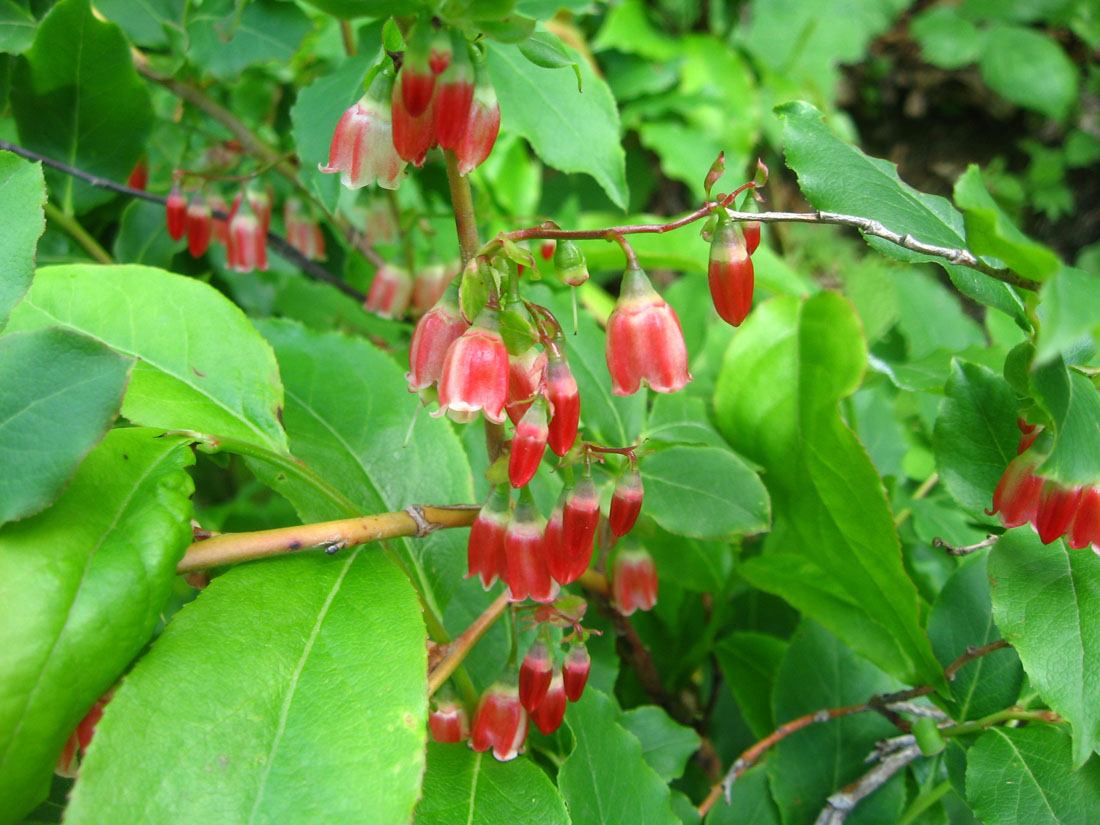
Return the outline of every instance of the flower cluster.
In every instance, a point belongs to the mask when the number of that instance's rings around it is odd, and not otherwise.
[[[437,27],[433,21],[421,20],[414,26],[396,76],[389,67],[377,73],[364,96],[342,114],[331,143],[328,165],[318,167],[325,173],[340,173],[342,184],[354,190],[375,182],[383,188],[396,189],[405,175],[407,162],[421,168],[433,146],[454,151],[459,173],[465,175],[484,161],[494,145],[500,126],[499,104],[483,59],[460,32]]]
[[[988,515],[998,514],[1005,528],[1017,527],[1030,522],[1044,544],[1048,544],[1063,536],[1072,549],[1081,549],[1090,546],[1100,555],[1100,485],[1068,485],[1036,475],[1035,470],[1045,458],[1034,444],[1043,428],[1019,420],[1022,435],[1017,457],[1008,464],[994,492],[992,509]]]

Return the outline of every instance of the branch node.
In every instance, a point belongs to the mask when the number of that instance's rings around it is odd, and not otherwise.
[[[431,522],[427,520],[420,505],[412,505],[404,508],[404,512],[408,514],[414,521],[417,525],[417,531],[413,536],[417,538],[422,538],[444,526],[442,524]]]

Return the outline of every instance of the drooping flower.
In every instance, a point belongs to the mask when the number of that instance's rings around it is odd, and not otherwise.
[[[617,480],[612,497],[609,512],[609,526],[612,533],[617,536],[624,536],[632,529],[637,520],[643,503],[644,489],[642,478],[636,466],[632,464]]]
[[[166,223],[169,236],[175,241],[181,240],[186,232],[187,213],[188,203],[186,198],[182,193],[177,181],[168,194],[166,205]]]
[[[533,712],[545,696],[551,681],[553,670],[553,662],[549,648],[542,639],[537,639],[528,651],[521,664],[519,672],[519,697],[522,705],[529,712]]]
[[[591,657],[584,643],[577,643],[571,646],[565,657],[563,665],[563,677],[566,696],[572,702],[577,702],[581,698],[589,676],[591,665]]]
[[[1012,460],[1005,470],[994,492],[993,499],[993,509],[986,514],[991,515],[999,513],[1003,525],[1008,528],[1017,527],[1034,519],[1037,512],[1043,480],[1032,473],[1039,462],[1039,458],[1026,451]]]
[[[508,416],[514,425],[521,419],[531,405],[542,384],[547,364],[546,352],[535,347],[531,347],[521,355],[509,357],[508,375],[507,410]]]
[[[399,87],[395,84],[392,95],[392,128],[394,147],[398,155],[404,160],[412,163],[418,168],[423,167],[428,151],[436,142],[433,124],[432,103],[417,115],[413,115],[405,106]]]
[[[724,209],[719,213],[711,244],[708,268],[708,280],[713,303],[720,317],[732,326],[739,326],[747,316],[751,308],[754,285],[754,268],[745,240]]]
[[[470,747],[480,752],[492,749],[494,757],[500,761],[509,761],[518,755],[526,738],[528,716],[519,700],[518,690],[513,677],[492,684],[482,695],[475,712],[471,732]]]
[[[456,150],[468,126],[471,104],[475,94],[474,83],[474,72],[465,38],[456,30],[452,35],[452,55],[448,66],[438,77],[433,119],[435,136],[441,148]]]
[[[200,192],[192,200],[187,209],[187,241],[190,254],[194,257],[198,257],[204,254],[209,245],[213,231],[211,212],[205,199]]]
[[[1073,549],[1082,549],[1091,543],[1095,550],[1100,547],[1100,488],[1093,486],[1085,489],[1083,493],[1069,531],[1068,542]]]
[[[539,396],[515,426],[509,458],[509,476],[512,486],[518,488],[528,484],[535,474],[544,454],[549,434],[549,427],[547,421],[547,406],[545,401]]]
[[[446,685],[433,699],[433,706],[429,713],[429,725],[434,741],[442,743],[456,743],[465,740],[469,735],[470,730],[469,717],[466,708]]]
[[[481,509],[471,528],[467,549],[468,559],[468,569],[467,578],[477,575],[484,589],[488,590],[498,578],[505,578],[507,557],[505,547],[505,535],[511,519],[511,501],[508,485],[503,484],[496,487],[487,502]]]
[[[436,73],[432,69],[430,61],[432,38],[432,31],[429,20],[417,21],[409,35],[400,71],[397,78],[401,102],[410,117],[416,118],[425,113],[431,103],[436,84]]]
[[[1043,482],[1036,510],[1035,527],[1042,542],[1047,545],[1069,531],[1082,499],[1083,489],[1078,486],[1067,486],[1048,479]]]
[[[480,314],[475,323],[460,336],[447,350],[439,383],[439,408],[432,416],[447,415],[460,423],[473,420],[480,411],[493,423],[503,423],[506,416],[504,409],[508,390],[508,353],[500,334],[496,310],[488,306]]]
[[[345,112],[337,126],[331,143],[328,166],[318,166],[323,173],[340,173],[343,185],[352,189],[358,189],[376,181],[383,188],[396,189],[404,175],[405,163],[394,148],[391,109],[393,76],[387,72],[380,72],[372,82],[367,94]]]
[[[566,554],[571,561],[581,557],[590,558],[594,545],[595,535],[600,513],[600,503],[598,490],[589,472],[585,472],[577,481],[565,500],[563,519],[563,542]]]
[[[652,556],[642,547],[631,548],[623,547],[618,550],[612,564],[610,582],[613,606],[624,616],[629,616],[639,609],[646,611],[651,609],[657,602],[658,579],[656,568]]]
[[[394,265],[386,264],[377,269],[363,308],[385,318],[401,318],[407,310],[412,290],[412,278],[404,268]]]
[[[557,586],[550,576],[546,560],[544,537],[546,522],[539,513],[529,488],[523,486],[516,509],[506,531],[504,545],[507,562],[506,581],[509,588],[511,601],[522,601],[528,597],[541,602],[551,601],[557,594]]]
[[[548,357],[546,372],[546,397],[551,407],[551,416],[549,426],[549,447],[558,456],[565,456],[575,443],[579,424],[580,400],[578,386],[567,362],[563,356],[552,351]]]
[[[424,390],[437,383],[441,377],[446,354],[451,344],[459,338],[469,327],[460,312],[458,305],[458,289],[456,284],[452,283],[429,311],[420,318],[414,329],[410,350],[410,372],[406,374],[412,393]]]
[[[456,266],[448,267],[439,262],[434,262],[417,270],[414,278],[412,300],[412,311],[416,314],[421,314],[433,307],[443,294],[458,271]]]
[[[499,132],[500,124],[500,109],[496,94],[486,69],[483,64],[477,67],[473,100],[469,108],[469,113],[461,139],[454,148],[459,173],[464,176],[480,165],[489,156]]]
[[[227,262],[230,267],[239,272],[249,272],[256,268],[264,272],[267,268],[266,239],[259,221],[246,198],[234,211],[228,225]]]
[[[671,306],[656,292],[642,269],[636,265],[628,268],[624,274],[619,298],[607,324],[606,357],[614,395],[629,395],[637,392],[643,382],[657,392],[676,392],[692,379],[688,371],[686,347],[678,318]]]
[[[562,672],[560,666],[555,666],[548,688],[541,701],[530,714],[535,725],[543,735],[550,735],[559,728],[564,718],[566,707],[566,694],[563,682]]]

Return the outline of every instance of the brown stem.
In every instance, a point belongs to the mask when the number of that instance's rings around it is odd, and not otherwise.
[[[476,255],[480,246],[470,186],[467,177],[459,174],[457,158],[453,150],[445,150],[444,155],[449,186],[463,265]]]
[[[912,744],[895,751],[884,757],[869,771],[863,776],[829,796],[823,809],[816,820],[814,825],[840,825],[859,802],[881,786],[900,770],[922,755],[919,746]]]
[[[503,613],[509,604],[509,593],[505,591],[499,595],[481,615],[459,636],[447,646],[447,653],[431,672],[428,679],[429,696],[435,693],[460,665],[473,646],[489,628]]]
[[[341,34],[345,51],[349,57],[354,57],[357,52],[353,29],[349,20],[340,20],[340,26]]]
[[[935,537],[932,542],[932,547],[944,549],[948,555],[959,557],[968,555],[974,552],[991,546],[996,543],[1000,536],[995,534],[990,534],[983,540],[971,545],[959,546],[955,546],[947,542],[939,537]]]
[[[331,553],[350,546],[401,536],[422,536],[435,529],[470,526],[473,522],[479,509],[477,505],[463,505],[455,507],[413,506],[404,511],[252,532],[217,534],[194,543],[189,547],[177,567],[179,573],[309,549],[322,548]]]

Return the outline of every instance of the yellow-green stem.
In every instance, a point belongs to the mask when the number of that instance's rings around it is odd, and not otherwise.
[[[80,224],[76,219],[60,210],[51,202],[47,201],[45,205],[45,214],[47,219],[55,223],[71,236],[94,259],[99,263],[108,264],[115,263],[114,259],[103,248]]]

